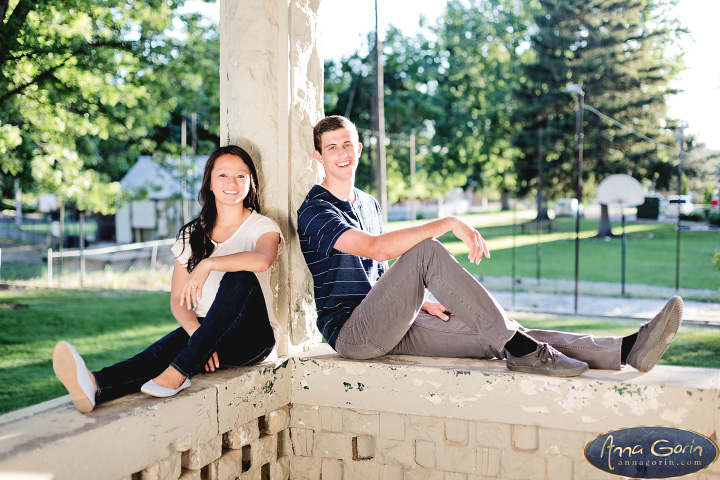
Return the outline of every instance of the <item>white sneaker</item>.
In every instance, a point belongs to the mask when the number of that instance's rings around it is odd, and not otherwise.
[[[150,380],[144,384],[141,388],[141,392],[156,397],[168,397],[173,396],[182,390],[191,386],[190,380],[187,377],[178,389],[170,389],[159,385],[152,380]]]
[[[95,405],[95,396],[96,390],[92,380],[92,374],[86,367],[84,361],[73,346],[67,342],[61,341],[56,344],[53,353],[53,368],[56,375],[68,391],[75,406],[80,412],[85,413],[92,411]]]

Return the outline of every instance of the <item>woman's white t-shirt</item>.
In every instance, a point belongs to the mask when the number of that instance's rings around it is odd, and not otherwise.
[[[254,251],[259,237],[266,233],[275,232],[280,234],[279,253],[284,249],[285,241],[278,225],[271,219],[253,211],[245,221],[226,241],[219,243],[214,242],[215,248],[210,257],[221,256],[247,251]],[[204,317],[215,299],[224,272],[216,271],[211,271],[202,289],[202,297],[198,305],[194,310],[195,314],[199,317]],[[277,342],[281,332],[280,326],[274,315],[272,291],[270,285],[270,269],[262,272],[255,272],[263,293],[267,308],[269,320]],[[187,266],[188,261],[192,253],[190,245],[186,242],[186,238],[179,238],[171,249],[176,258],[183,266]]]

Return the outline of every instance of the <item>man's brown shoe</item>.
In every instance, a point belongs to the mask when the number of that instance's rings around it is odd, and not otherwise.
[[[670,299],[663,308],[651,321],[644,324],[640,327],[637,338],[627,358],[627,364],[642,372],[650,371],[657,363],[663,355],[676,335],[682,321],[683,301],[681,297],[675,296]]]
[[[508,352],[506,361],[507,367],[510,370],[554,376],[566,377],[580,375],[589,368],[587,363],[568,357],[546,343],[541,343],[534,352],[521,357],[515,357]]]

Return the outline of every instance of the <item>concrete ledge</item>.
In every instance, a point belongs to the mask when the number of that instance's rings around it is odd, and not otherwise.
[[[643,374],[629,367],[621,371],[592,371],[575,378],[555,378],[507,371],[504,361],[394,356],[368,361],[353,361],[340,358],[327,347],[319,347],[300,357],[293,358],[291,436],[294,445],[299,445],[291,459],[291,471],[299,478],[320,478],[314,474],[301,476],[300,465],[303,471],[340,472],[330,478],[373,480],[396,479],[503,479],[552,478],[556,480],[603,479],[609,475],[593,467],[584,457],[584,446],[599,435],[615,429],[648,425],[662,425],[695,431],[717,441],[720,424],[720,370],[663,366]],[[694,478],[720,480],[720,463],[716,462]]]
[[[717,435],[720,430],[720,369],[660,366],[645,374],[627,366],[622,371],[591,370],[578,377],[557,378],[507,371],[504,361],[405,356],[388,356],[373,360],[357,361],[343,359],[325,345],[309,351],[305,356],[293,358],[292,399],[294,404],[322,405],[421,415],[439,415],[462,419],[513,423],[571,430],[599,432],[636,425],[662,425],[690,429],[707,436]]]
[[[720,428],[720,370],[661,366],[644,375],[630,368],[620,371],[591,371],[579,377],[560,379],[507,371],[504,362],[405,356],[390,356],[368,361],[347,361],[323,344],[300,356],[268,362],[252,367],[230,369],[195,377],[193,386],[174,398],[156,399],[138,393],[102,405],[89,415],[77,413],[67,397],[0,417],[0,479],[5,480],[12,471],[41,475],[25,478],[83,479],[220,479],[323,480],[502,479],[552,478],[562,480],[608,478],[584,459],[584,446],[597,435],[620,428],[647,425],[663,425],[695,431],[717,441]],[[696,478],[720,480],[720,463],[716,462]]]
[[[179,395],[165,399],[154,398],[138,393],[105,403],[89,414],[78,413],[70,402],[69,396],[0,417],[0,471],[51,472],[56,479],[125,478],[177,455],[177,470],[180,471],[180,454],[196,446],[207,443],[230,430],[289,404],[290,369],[286,358],[250,367],[229,369],[195,377],[192,386]]]

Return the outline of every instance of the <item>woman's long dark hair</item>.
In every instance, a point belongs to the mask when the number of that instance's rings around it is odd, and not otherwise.
[[[210,188],[212,171],[216,160],[223,155],[233,155],[239,157],[246,164],[250,171],[251,180],[248,193],[243,201],[243,205],[250,210],[260,213],[260,210],[256,170],[251,157],[243,148],[235,145],[228,145],[217,149],[211,154],[206,162],[201,187],[198,195],[198,199],[201,205],[201,211],[199,216],[182,227],[178,233],[177,239],[184,239],[188,238],[192,253],[188,261],[187,268],[190,273],[203,259],[211,255],[215,247],[211,239],[211,235],[217,219],[217,210],[214,195]]]

